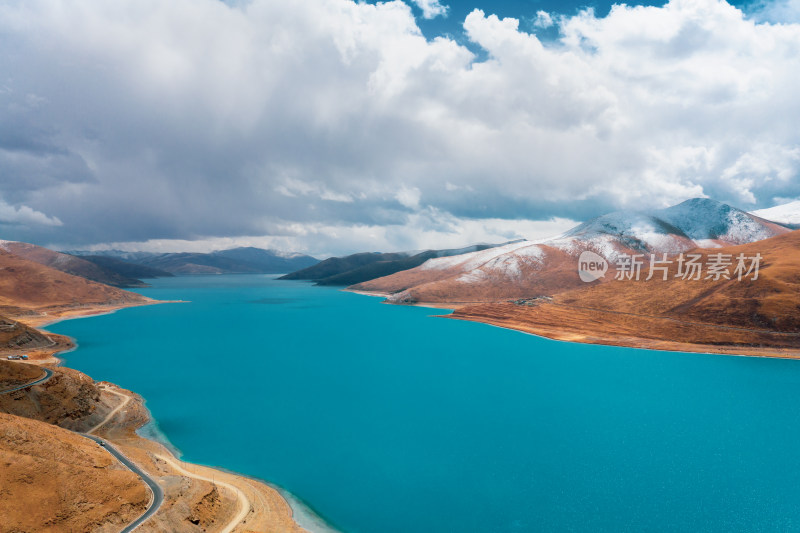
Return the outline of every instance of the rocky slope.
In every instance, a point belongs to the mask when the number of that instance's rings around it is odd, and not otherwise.
[[[101,390],[93,380],[84,374],[72,369],[60,367],[51,369],[54,373],[50,380],[38,385],[12,393],[0,395],[0,412],[20,416],[77,431],[85,431],[101,421],[113,409],[114,399],[102,394]],[[21,367],[28,367],[30,372],[37,371],[40,376],[42,372],[39,367],[23,363],[0,360],[0,376],[10,376],[19,373]]]
[[[30,349],[46,347],[52,344],[52,341],[39,331],[20,322],[0,316],[0,349]]]

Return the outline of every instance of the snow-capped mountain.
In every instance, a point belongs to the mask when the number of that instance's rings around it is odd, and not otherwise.
[[[391,293],[390,300],[398,302],[475,302],[552,294],[580,286],[576,265],[577,258],[584,250],[591,250],[613,262],[622,254],[679,253],[698,248],[713,248],[754,242],[789,232],[789,228],[763,219],[722,203],[707,199],[692,199],[678,205],[648,213],[620,211],[598,217],[580,225],[560,236],[538,242],[522,241],[487,250],[451,257],[430,259],[419,267],[356,285],[355,289]]]
[[[551,242],[575,240],[581,244],[620,245],[639,252],[652,253],[678,253],[699,247],[709,248],[750,243],[779,235],[788,231],[784,226],[767,221],[726,204],[709,199],[696,198],[668,208],[653,211],[648,214],[636,212],[620,211],[601,216],[584,223]]]
[[[800,227],[800,200],[796,201],[774,207],[751,212],[751,214],[767,220],[796,227]]]

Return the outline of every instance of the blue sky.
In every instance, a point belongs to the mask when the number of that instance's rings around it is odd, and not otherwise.
[[[760,0],[743,10],[722,0],[673,0],[667,4],[609,9],[610,3],[596,3],[594,13],[581,11],[582,3],[513,0],[481,3],[414,0],[368,4],[345,0],[115,0],[75,0],[67,11],[58,0],[0,2],[0,238],[71,248],[104,247],[173,251],[251,245],[327,255],[367,250],[402,250],[553,236],[579,222],[616,209],[657,209],[694,197],[711,197],[752,211],[800,198],[800,103],[795,95],[800,84],[800,0]]]
[[[589,7],[593,8],[598,16],[605,16],[615,2],[586,2],[535,0],[511,0],[487,2],[454,0],[441,3],[448,7],[446,17],[440,16],[426,20],[423,16],[419,24],[426,36],[430,38],[434,36],[448,34],[459,37],[463,34],[462,23],[466,16],[475,9],[479,9],[495,14],[499,17],[512,17],[520,20],[520,29],[530,32],[537,32],[541,30],[533,26],[537,11],[544,11],[554,15],[575,15],[578,11]],[[629,5],[663,5],[664,2],[630,2]],[[417,6],[413,5],[416,12],[420,17],[423,11]]]
[[[545,30],[535,26],[536,14],[541,10],[553,16],[561,15],[572,16],[585,9],[590,8],[599,16],[605,17],[613,5],[622,2],[594,1],[519,0],[485,1],[475,0],[442,0],[440,4],[447,7],[447,15],[426,19],[421,8],[412,2],[413,9],[418,17],[418,25],[428,39],[443,35],[451,35],[461,43],[468,43],[463,31],[462,24],[467,15],[475,9],[480,9],[486,12],[495,14],[499,17],[511,17],[520,20],[520,30],[538,34],[542,39],[551,39],[557,35],[557,29]],[[630,6],[663,6],[665,1],[646,1],[644,2],[624,2]],[[728,2],[744,10],[757,3],[750,0]],[[367,3],[377,3],[372,0]]]

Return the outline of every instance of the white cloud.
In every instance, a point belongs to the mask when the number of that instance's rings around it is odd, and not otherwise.
[[[764,208],[776,197],[800,197],[799,86],[800,25],[763,23],[718,0],[674,0],[662,7],[615,6],[605,18],[586,10],[572,17],[552,17],[562,38],[548,44],[519,29],[519,21],[474,10],[463,23],[468,38],[487,52],[483,61],[450,38],[424,39],[409,5],[400,1],[372,4],[340,0],[253,0],[232,8],[216,0],[121,0],[113,2],[75,0],[67,11],[55,0],[0,3],[0,50],[16,50],[0,56],[0,72],[14,72],[0,83],[0,196],[64,224],[39,227],[41,231],[11,235],[60,242],[128,242],[222,238],[229,235],[278,235],[288,223],[307,230],[292,236],[292,244],[312,249],[323,235],[362,245],[373,235],[376,249],[421,248],[426,231],[402,232],[410,212],[438,228],[447,218],[426,216],[432,208],[465,226],[490,220],[518,220],[583,219],[617,208],[649,209],[700,195]],[[467,235],[451,229],[433,234],[453,239],[445,246],[458,246]],[[795,0],[768,4],[789,9]]]
[[[332,191],[323,184],[317,183],[308,183],[297,179],[287,178],[283,183],[275,187],[275,191],[286,197],[295,198],[299,196],[311,196],[319,199],[337,202],[351,203],[355,200],[349,194]]]
[[[84,247],[74,244],[50,244],[54,248],[64,250],[87,249],[93,251],[112,250],[162,252],[202,252],[244,246],[251,246],[269,249],[299,251],[320,258],[351,253],[355,251],[400,251],[430,249],[442,249],[480,243],[497,243],[524,238],[534,242],[558,235],[575,226],[577,221],[560,218],[539,221],[492,219],[461,219],[434,209],[427,209],[409,216],[402,223],[385,225],[351,224],[328,225],[317,223],[299,223],[285,222],[276,227],[273,236],[204,237],[189,240],[183,239],[152,239],[144,241],[115,242]]]
[[[440,16],[447,16],[447,14],[449,7],[441,4],[439,0],[410,0],[422,10],[424,19],[431,19]]]
[[[395,197],[400,204],[409,209],[416,209],[420,208],[421,192],[417,187],[407,188],[403,187],[396,193]]]
[[[0,199],[0,225],[7,225],[46,226],[63,226],[63,222],[56,217],[50,217],[25,205],[13,206]]]
[[[541,10],[536,12],[536,17],[533,22],[534,26],[538,28],[546,29],[552,27],[555,23],[552,17],[548,12]]]

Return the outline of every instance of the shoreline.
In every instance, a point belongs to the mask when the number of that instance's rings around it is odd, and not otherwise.
[[[558,342],[586,344],[675,353],[713,355],[794,360],[800,359],[800,349],[726,346],[717,346],[646,338],[642,337],[599,337],[563,328],[543,327],[537,328],[533,326],[529,328],[517,327],[494,320],[482,318],[450,314],[448,315],[433,315],[438,318],[442,318],[482,324]]]
[[[126,435],[104,436],[111,442],[120,447],[139,451],[159,449],[167,452],[168,456],[175,464],[187,466],[192,472],[206,470],[219,479],[229,478],[233,481],[230,486],[239,494],[252,494],[256,501],[249,500],[250,509],[247,513],[246,518],[230,528],[230,531],[247,530],[255,505],[260,503],[265,516],[259,517],[263,520],[275,519],[276,510],[272,508],[275,503],[264,502],[264,496],[257,493],[266,489],[274,494],[288,511],[285,516],[294,527],[288,528],[277,525],[281,530],[304,531],[308,533],[343,533],[328,525],[325,520],[299,499],[284,489],[265,481],[219,467],[215,467],[186,462],[181,459],[182,453],[159,428],[157,421],[146,407],[144,398],[134,393],[147,420],[135,428],[112,427],[110,431],[130,433]],[[53,344],[31,350],[17,349],[4,351],[36,353],[34,357],[25,362],[38,366],[69,368],[61,356],[77,350],[79,346],[78,340],[71,337],[50,332],[44,328],[63,321],[108,315],[127,308],[170,303],[187,303],[182,300],[151,300],[140,303],[88,306],[66,310],[55,315],[44,313],[38,316],[26,316],[13,319],[38,331],[53,340]],[[89,376],[95,384],[106,383],[118,390],[126,390],[113,383],[103,380],[98,381]],[[296,515],[301,518],[306,528],[295,519]]]
[[[512,325],[500,320],[494,320],[488,317],[461,315],[456,312],[461,308],[493,302],[454,302],[450,303],[430,302],[418,302],[411,304],[396,304],[392,302],[384,301],[386,305],[402,305],[452,311],[450,314],[440,314],[431,316],[484,324],[560,342],[569,342],[678,353],[696,353],[700,354],[783,359],[800,359],[800,348],[765,347],[728,345],[717,345],[675,341],[663,339],[640,337],[633,335],[598,334],[593,332],[579,331],[573,328],[531,324]],[[390,293],[375,291],[352,290],[346,288],[342,291],[368,296],[388,298]],[[697,327],[715,327],[710,324],[698,324]],[[783,332],[774,332],[779,335]]]
[[[267,480],[238,472],[233,471],[221,466],[200,465],[199,463],[190,463],[183,460],[183,452],[169,440],[168,436],[160,429],[158,422],[147,409],[145,400],[143,407],[148,411],[148,422],[134,431],[139,437],[159,444],[168,450],[173,458],[186,464],[201,466],[231,475],[252,480],[265,485],[279,493],[292,510],[292,519],[301,527],[310,533],[345,533],[333,527],[308,504],[284,488]]]
[[[384,301],[383,304],[404,306],[409,307],[417,307],[433,309],[454,311],[458,306],[462,306],[467,304],[462,304],[427,302],[408,303],[398,304],[388,301]],[[366,296],[388,299],[391,294],[377,291],[366,291],[344,288],[340,291]]]

